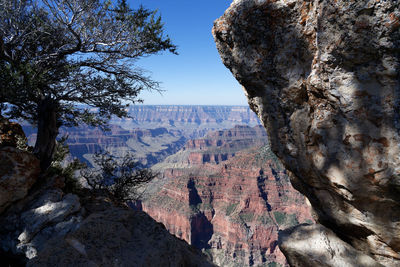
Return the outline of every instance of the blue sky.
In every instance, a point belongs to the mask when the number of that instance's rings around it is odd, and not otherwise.
[[[213,21],[222,15],[230,4],[232,0],[205,0],[201,1],[179,0],[129,0],[130,6],[137,7],[140,3],[145,7],[152,10],[157,9],[161,15],[165,25],[166,32],[178,48],[179,56],[166,53],[145,58],[137,62],[138,66],[150,71],[151,77],[155,80],[162,82],[161,86],[164,91],[161,96],[158,92],[144,92],[140,95],[145,104],[175,104],[198,105],[248,105],[241,87],[227,68],[223,65],[216,48],[211,32]]]

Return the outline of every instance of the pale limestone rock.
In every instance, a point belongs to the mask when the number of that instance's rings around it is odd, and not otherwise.
[[[39,253],[37,257],[28,262],[28,266],[135,266],[139,267],[164,266],[212,266],[200,252],[191,247],[185,242],[174,237],[164,228],[162,224],[157,223],[143,212],[136,212],[126,208],[120,208],[114,207],[106,210],[97,212],[92,214],[81,223],[78,229],[68,234],[64,237],[59,237],[51,239]]]
[[[59,189],[40,190],[38,194],[33,193],[33,196],[26,196],[27,201],[19,209],[13,206],[18,206],[18,203],[12,206],[15,210],[11,210],[5,214],[0,218],[0,246],[3,251],[8,251],[13,254],[22,254],[29,259],[34,258],[48,240],[57,236],[65,236],[68,232],[77,228],[82,219],[79,198],[73,194],[65,194]],[[21,214],[20,209],[25,210]]]
[[[245,89],[250,107],[256,112],[267,130],[272,149],[292,173],[292,184],[309,199],[316,213],[319,222],[337,233],[355,248],[372,257],[385,266],[400,266],[400,107],[399,102],[400,90],[399,79],[400,45],[400,2],[391,0],[385,1],[362,0],[358,1],[283,0],[271,1],[237,0],[214,25],[213,34],[223,62]]]
[[[39,160],[30,153],[19,150],[13,147],[4,147],[0,149],[0,213],[1,213],[14,202],[23,198],[27,195],[29,190],[36,181],[40,172]]]
[[[330,230],[319,224],[312,225],[300,225],[280,232],[278,241],[280,248],[286,256],[291,266],[329,266],[352,267],[357,267],[361,266],[366,267],[383,267],[383,266],[370,257],[353,248],[353,247],[339,238]]]

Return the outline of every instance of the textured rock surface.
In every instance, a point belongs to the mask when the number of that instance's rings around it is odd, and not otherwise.
[[[49,239],[58,236],[62,236],[76,228],[83,215],[79,199],[76,195],[70,194],[65,195],[61,189],[53,187],[54,183],[46,183],[38,188],[25,198],[16,203],[4,214],[0,218],[0,244],[2,251],[6,251],[13,255],[24,255],[29,259],[35,257]]]
[[[20,145],[22,146],[27,144],[27,139],[20,124],[14,122],[10,122],[9,120],[5,118],[0,115],[0,147],[9,146],[16,147]]]
[[[163,223],[170,232],[211,255],[214,262],[220,266],[267,266],[277,264],[286,265],[286,259],[277,247],[278,230],[298,223],[310,220],[310,211],[302,196],[291,187],[288,176],[267,145],[259,149],[266,141],[265,129],[238,126],[232,129],[210,133],[205,138],[188,141],[183,150],[171,156],[153,168],[162,167],[164,176],[159,191],[153,190],[158,186],[150,185],[150,197],[142,203],[142,209],[158,221]],[[194,154],[200,159],[204,159],[204,155],[214,155],[206,160],[193,161]],[[230,155],[224,158],[220,155]],[[258,148],[248,149],[255,146]]]
[[[30,153],[22,151],[16,148],[10,147],[4,147],[0,149],[0,213],[2,212],[10,205],[14,202],[23,198],[28,194],[28,191],[36,181],[40,171],[39,160]]]
[[[279,245],[281,249],[287,257],[291,266],[329,266],[352,267],[357,267],[361,266],[366,267],[384,267],[372,258],[357,250],[339,238],[330,230],[320,224],[308,225],[303,224],[280,232],[279,235]]]
[[[65,194],[61,189],[54,186],[61,184],[53,179],[39,186],[26,197],[13,205],[0,218],[0,257],[3,264],[8,264],[7,260],[14,258],[19,260],[10,261],[12,267],[16,262],[20,265],[37,266],[197,266],[213,266],[201,252],[173,236],[161,225],[142,212],[135,212],[128,208],[117,206],[105,198],[89,196],[80,198],[74,194]]]
[[[170,235],[162,225],[157,223],[146,214],[138,211],[136,212],[126,208],[118,208],[114,207],[93,213],[82,222],[77,230],[71,232],[65,236],[60,237],[56,237],[47,242],[44,248],[38,256],[29,262],[27,266],[144,266],[186,266],[201,267],[212,266],[201,253],[193,248],[189,247],[187,243]]]
[[[400,266],[400,210],[399,105],[400,1],[353,0],[317,1],[284,0],[272,1],[237,0],[214,25],[213,32],[223,62],[245,88],[250,107],[256,112],[267,130],[273,150],[292,173],[292,184],[300,191],[307,196],[318,216],[318,221],[335,232],[339,237],[357,249],[372,257],[385,266]]]
[[[64,178],[58,175],[50,176],[51,170],[38,178],[40,169],[38,160],[31,154],[11,147],[2,147],[0,151],[0,198],[1,202],[0,227],[0,266],[7,266],[89,266],[213,266],[206,257],[198,250],[173,236],[161,225],[142,212],[135,212],[126,207],[122,207],[106,198],[97,196],[84,189],[78,191],[79,195],[64,192],[65,188]]]

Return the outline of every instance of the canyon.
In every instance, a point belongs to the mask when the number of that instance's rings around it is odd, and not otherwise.
[[[52,169],[42,174],[39,161],[31,152],[19,149],[26,139],[21,127],[17,124],[0,117],[0,257],[2,266],[116,266],[165,266],[166,262],[172,266],[188,266],[209,267],[214,266],[203,254],[185,242],[169,234],[163,225],[158,223],[142,211],[134,211],[121,203],[117,203],[108,197],[83,188],[70,189],[65,185],[71,177]]]
[[[309,208],[306,204],[304,197],[292,188],[285,170],[271,151],[267,142],[265,130],[260,126],[237,126],[231,129],[211,132],[201,139],[189,140],[181,150],[151,168],[162,175],[148,186],[146,196],[136,208],[143,210],[157,221],[163,223],[169,232],[200,249],[219,266],[287,266],[286,259],[277,246],[278,230],[301,223],[313,223]]]
[[[237,124],[253,126],[259,124],[258,118],[248,107],[240,106],[171,106],[167,105],[163,106],[140,105],[131,107],[127,110],[130,118],[112,118],[106,131],[96,127],[80,126],[68,128],[62,127],[59,131],[59,136],[68,136],[67,142],[72,156],[92,166],[92,157],[95,152],[107,151],[116,156],[122,156],[127,153],[134,155],[137,160],[147,167],[152,166],[178,151],[190,138],[201,137],[213,130],[232,128]],[[35,129],[25,123],[23,127],[31,146],[36,139]]]

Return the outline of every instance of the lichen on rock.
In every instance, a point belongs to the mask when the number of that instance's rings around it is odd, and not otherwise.
[[[292,173],[292,184],[309,199],[318,218],[318,222],[330,229],[341,239],[385,266],[398,266],[400,262],[400,159],[399,118],[400,8],[400,2],[367,0],[357,1],[328,1],[284,0],[272,1],[236,0],[221,18],[214,23],[213,34],[223,62],[243,86],[250,106],[258,115],[267,130],[272,149]]]

